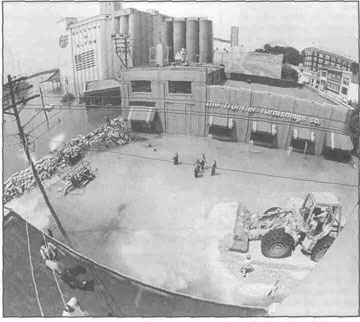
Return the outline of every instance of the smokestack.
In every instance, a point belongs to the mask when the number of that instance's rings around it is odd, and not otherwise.
[[[231,29],[231,47],[238,46],[239,29],[240,28],[236,26],[232,26]]]

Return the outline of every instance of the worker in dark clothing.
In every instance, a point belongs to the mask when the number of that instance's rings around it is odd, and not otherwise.
[[[217,165],[215,160],[214,162],[211,169],[211,176],[214,176],[216,171]]]
[[[178,165],[179,163],[179,158],[178,153],[175,153],[175,156],[173,158],[173,163],[174,165]]]
[[[194,174],[195,178],[198,178],[199,172],[199,166],[197,162],[195,162],[194,165]]]
[[[202,160],[200,162],[201,170],[203,171],[205,167],[207,161],[206,160],[205,154],[202,155]]]

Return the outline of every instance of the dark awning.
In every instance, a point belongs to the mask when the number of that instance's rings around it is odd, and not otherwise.
[[[278,132],[277,131],[276,125],[273,124],[269,122],[257,121],[253,121],[252,124],[252,131],[255,132],[261,132],[268,133],[272,135],[274,135]]]
[[[333,150],[336,149],[347,151],[352,151],[353,149],[353,145],[349,136],[347,135],[340,134],[331,132],[326,133],[325,145]]]
[[[131,108],[129,113],[127,119],[131,121],[143,121],[148,123],[153,121],[155,115],[156,109],[152,107],[138,106]]]
[[[308,128],[294,128],[293,131],[293,138],[296,139],[305,140],[314,142],[315,140],[315,133]]]
[[[87,82],[85,86],[85,89],[84,94],[87,94],[93,92],[108,90],[113,89],[119,89],[120,91],[120,83],[114,79],[106,79],[108,80],[103,80]]]

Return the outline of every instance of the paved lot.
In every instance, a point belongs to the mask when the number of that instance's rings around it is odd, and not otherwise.
[[[151,284],[173,290],[223,302],[238,304],[262,304],[280,300],[291,292],[314,266],[310,259],[297,252],[286,261],[264,260],[260,253],[258,243],[252,243],[255,271],[246,279],[240,278],[236,268],[240,255],[227,252],[226,247],[230,241],[235,217],[231,207],[234,202],[243,201],[250,210],[262,211],[272,206],[287,205],[293,197],[302,198],[310,191],[329,191],[340,197],[346,214],[350,212],[357,200],[357,188],[352,187],[306,181],[302,179],[357,184],[357,169],[315,156],[306,156],[294,153],[288,157],[285,151],[269,149],[240,143],[226,143],[207,139],[182,136],[149,136],[147,141],[133,142],[129,145],[104,152],[92,152],[85,158],[91,161],[97,177],[84,189],[76,191],[66,197],[62,196],[63,183],[54,179],[50,191],[50,198],[73,242],[76,250],[119,271]],[[25,213],[25,203],[27,217],[38,225],[49,225],[44,206],[35,190],[23,198],[22,205],[17,201],[11,205],[19,212]],[[192,163],[205,152],[210,163],[216,158],[219,168],[218,175],[212,177],[207,169],[199,179],[194,179]],[[277,279],[284,280],[277,298],[270,300],[265,296]],[[182,164],[175,166],[170,162],[175,151],[179,153]],[[302,180],[292,180],[274,177],[278,175],[294,177]]]

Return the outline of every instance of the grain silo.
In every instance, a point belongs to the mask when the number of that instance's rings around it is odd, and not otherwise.
[[[186,42],[187,58],[188,62],[199,62],[199,22],[198,18],[187,18],[186,21]]]
[[[174,53],[173,49],[174,45],[173,40],[173,19],[169,18],[166,18],[165,21],[162,26],[161,39],[163,44],[168,48],[169,52],[169,56],[167,57],[169,62],[173,62],[174,60]]]
[[[149,13],[146,13],[146,26],[147,26],[146,30],[147,34],[146,35],[147,41],[147,45],[146,49],[147,55],[146,63],[149,64],[149,51],[150,47],[153,47],[153,25],[152,23],[153,19],[153,15]]]
[[[140,16],[140,36],[138,39],[138,40],[140,43],[140,64],[145,66],[148,55],[147,48],[147,35],[148,31],[147,28],[147,24],[146,13],[141,11],[139,12]]]
[[[136,10],[132,10],[129,16],[129,24],[130,44],[131,52],[133,57],[134,65],[135,66],[139,66],[141,62],[141,53],[140,44],[139,40],[141,39],[140,29],[141,31],[140,19],[140,15],[138,11]]]
[[[202,63],[212,63],[213,47],[213,40],[212,25],[212,21],[205,19],[200,19],[199,24],[199,45],[200,57],[199,62]]]
[[[157,14],[153,16],[152,23],[152,40],[153,46],[155,46],[161,42],[162,42],[166,45],[165,39],[163,31],[163,26],[165,19],[165,18],[163,15]]]
[[[186,24],[185,19],[183,19],[177,18],[179,19],[174,19],[173,26],[173,35],[174,49],[174,53],[176,53],[182,49],[182,48],[186,48]]]
[[[120,33],[123,34],[128,34],[129,32],[129,16],[127,15],[121,15],[119,19],[119,23]]]
[[[119,32],[119,17],[113,17],[112,20],[112,25],[113,27],[112,34],[118,34]]]

